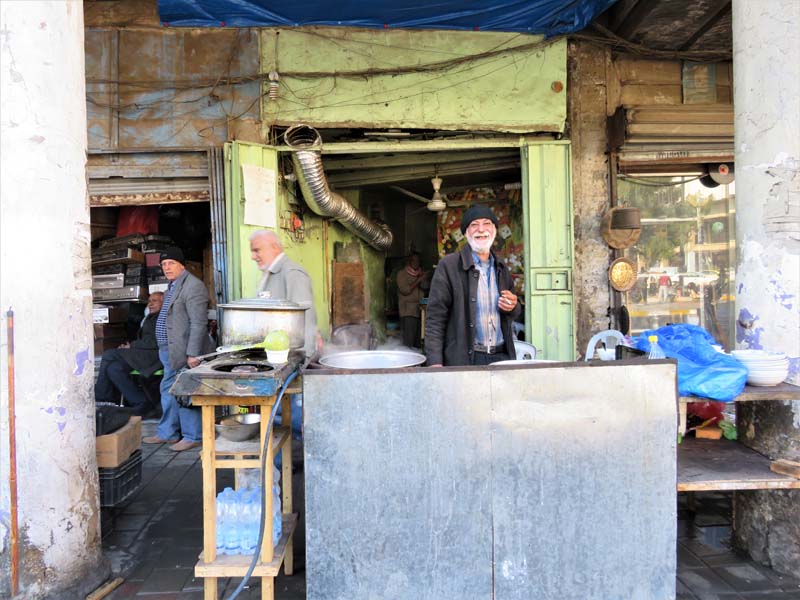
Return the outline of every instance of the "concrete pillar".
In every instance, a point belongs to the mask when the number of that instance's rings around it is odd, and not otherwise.
[[[10,559],[9,411],[7,310],[14,311],[16,460],[20,567],[18,598],[81,598],[108,573],[101,566],[97,472],[94,444],[93,371],[89,216],[85,167],[87,145],[85,100],[83,3],[78,0],[0,2],[0,283],[0,307],[3,313],[0,358],[0,597],[10,597]]]
[[[737,347],[783,351],[791,358],[790,382],[800,386],[800,62],[800,2],[732,0],[733,25],[736,194],[737,273],[736,278]],[[737,493],[735,500],[735,541],[750,552],[753,558],[785,573],[800,573],[800,491]],[[738,406],[739,440],[769,457],[800,460],[800,401],[745,403]]]
[[[607,50],[584,42],[570,42],[568,57],[568,108],[572,154],[572,172],[575,258],[574,265],[574,295],[577,327],[575,336],[577,353],[581,356],[593,334],[609,328],[610,320],[608,312],[611,304],[610,290],[607,273],[611,258],[611,251],[600,235],[601,218],[609,207],[609,176],[606,127],[606,105],[607,87],[606,78]]]

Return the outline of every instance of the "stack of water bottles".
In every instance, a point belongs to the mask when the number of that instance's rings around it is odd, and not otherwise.
[[[243,555],[253,554],[256,550],[260,525],[262,494],[260,486],[242,487],[237,490],[227,487],[217,495],[216,506],[216,554]],[[277,544],[282,532],[282,521],[280,485],[280,471],[273,466],[273,487],[272,494],[273,512],[271,516],[273,525],[273,546]]]

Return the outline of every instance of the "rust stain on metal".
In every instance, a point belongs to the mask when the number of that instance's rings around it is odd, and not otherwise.
[[[90,207],[133,205],[163,204],[172,203],[204,202],[210,200],[210,195],[208,191],[198,191],[194,192],[172,192],[137,194],[93,195],[90,198]]]

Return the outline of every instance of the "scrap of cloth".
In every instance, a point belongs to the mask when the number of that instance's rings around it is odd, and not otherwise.
[[[158,0],[159,18],[165,25],[195,27],[230,27],[326,25],[342,27],[435,29],[501,31],[542,34],[548,37],[572,33],[584,29],[594,18],[617,1],[612,0],[444,0],[437,2],[422,0],[342,0],[335,2],[328,0],[308,0],[304,2],[286,2],[282,0]]]

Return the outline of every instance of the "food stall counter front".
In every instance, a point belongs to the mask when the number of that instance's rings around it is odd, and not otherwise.
[[[676,366],[673,360],[599,363],[553,363],[504,366],[351,370],[307,370],[304,375],[304,419],[306,502],[307,593],[309,600],[388,598],[443,599],[610,599],[664,600],[675,597],[676,547]]]

